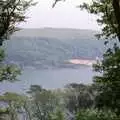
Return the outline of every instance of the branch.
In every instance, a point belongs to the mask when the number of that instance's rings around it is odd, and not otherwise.
[[[57,2],[62,1],[66,1],[64,0],[55,0],[55,1],[52,6],[53,9],[57,3]]]

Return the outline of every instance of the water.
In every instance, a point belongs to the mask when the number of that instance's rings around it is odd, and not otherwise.
[[[88,66],[80,65],[75,65],[68,62],[67,61],[71,59],[84,59],[95,60],[96,57],[101,57],[104,49],[103,46],[103,41],[98,41],[95,39],[88,38],[86,39],[78,38],[80,39],[74,37],[75,38],[67,39],[54,38],[42,37],[14,37],[9,41],[6,42],[5,45],[7,56],[5,62],[8,63],[16,64],[20,66],[22,70],[22,75],[18,77],[20,80],[19,82],[11,83],[6,82],[0,83],[0,91],[22,92],[27,90],[32,84],[36,84],[48,89],[61,88],[70,83],[83,83],[88,84],[92,83],[92,77],[96,74],[92,71],[92,67]]]
[[[40,70],[32,69],[28,68],[24,70],[22,76],[19,77],[20,81],[19,82],[11,83],[5,82],[1,84],[0,91],[4,91],[20,92],[27,91],[30,85],[41,85],[43,87],[48,89],[61,88],[68,84],[69,83],[90,83],[92,82],[91,79],[93,75],[93,73],[90,67],[82,67],[78,69],[64,69],[48,70]]]

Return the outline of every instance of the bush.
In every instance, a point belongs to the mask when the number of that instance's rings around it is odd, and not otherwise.
[[[120,120],[120,117],[117,117],[115,113],[113,113],[110,111],[102,111],[87,109],[89,110],[81,110],[76,116],[76,120]]]

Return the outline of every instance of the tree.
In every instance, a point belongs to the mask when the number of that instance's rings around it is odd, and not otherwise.
[[[119,104],[120,99],[119,95],[120,91],[120,52],[119,43],[114,42],[113,46],[112,47],[107,49],[103,56],[103,60],[94,65],[94,70],[101,73],[102,74],[101,76],[97,76],[94,78],[94,82],[98,85],[98,94],[96,98],[96,106],[99,108],[110,109],[119,115],[120,115],[120,102]],[[117,37],[120,43],[120,1],[118,0],[93,0],[92,4],[89,4],[91,5],[85,3],[81,6],[79,7],[84,8],[89,12],[93,14],[99,15],[101,17],[96,21],[99,23],[102,25],[103,25],[102,34],[98,36],[105,36],[107,40],[108,39],[111,37],[113,38]]]
[[[55,1],[52,6],[53,9],[57,3],[57,2],[62,1],[66,1],[64,0],[55,0]]]
[[[16,24],[21,23],[19,22],[24,22],[26,19],[25,13],[27,9],[31,6],[35,5],[37,3],[33,3],[33,0],[0,0],[0,46],[2,46],[2,45],[4,41],[4,40],[8,39],[9,35],[10,35],[17,30],[19,29],[17,27],[16,29]],[[17,75],[21,74],[20,73],[20,69],[15,65],[8,65],[3,63],[4,58],[5,56],[4,51],[1,47],[0,49],[0,82],[5,80],[14,81],[16,80]]]
[[[119,95],[120,91],[120,50],[119,43],[114,42],[112,47],[107,49],[103,56],[103,60],[99,62],[97,63],[99,64],[94,65],[94,70],[101,73],[101,76],[96,76],[94,79],[95,84],[98,86],[98,94],[96,98],[96,103],[97,107],[101,108],[105,108],[110,109],[120,115],[120,99]],[[102,33],[97,35],[98,38],[106,37],[104,38],[108,40],[106,41],[105,42],[106,45],[109,41],[109,40],[117,37],[120,43],[120,0],[92,0],[92,2],[90,4],[86,3],[82,3],[84,4],[79,6],[79,7],[86,10],[90,13],[96,15],[98,15],[98,19],[97,20],[98,24],[102,26]]]
[[[117,21],[118,27],[117,25],[118,29],[118,37],[120,41],[120,0],[112,0],[112,4],[114,9],[115,16]]]
[[[66,108],[70,111],[68,112],[74,113],[76,114],[79,110],[84,109],[90,108],[94,107],[94,102],[96,94],[96,87],[93,85],[86,85],[73,83],[66,86],[65,98],[64,96],[65,102],[65,104]]]
[[[102,59],[101,63],[94,65],[94,70],[102,73],[102,76],[97,76],[93,79],[95,79],[95,83],[99,86],[98,89],[98,94],[96,98],[96,106],[99,108],[108,108],[117,113],[118,114],[120,114],[120,102],[119,104],[120,98],[119,94],[120,92],[120,51],[119,47],[115,46],[117,45],[115,44],[113,49],[111,50],[110,48],[103,56],[103,61]]]
[[[58,109],[53,113],[51,115],[50,113],[49,120],[65,120],[65,116],[62,110]]]
[[[57,109],[55,108],[59,106],[58,98],[54,95],[54,93],[52,91],[44,89],[41,86],[37,85],[31,85],[30,90],[26,93],[28,93],[31,99],[30,98],[31,105],[30,103],[29,108],[31,108],[32,118],[35,119],[33,118],[38,119],[49,120],[50,115]]]
[[[81,5],[76,7],[83,9],[81,10],[85,9],[86,10],[91,14],[93,14],[98,16],[97,22],[102,28],[102,33],[100,34],[95,35],[99,38],[104,36],[106,39],[118,37],[119,42],[120,40],[120,16],[119,18],[120,14],[120,0],[91,0],[93,1],[89,4],[85,2]],[[57,2],[62,1],[63,0],[55,0],[55,3],[52,5],[55,6]]]
[[[25,111],[26,112],[24,107],[25,101],[28,99],[26,98],[28,97],[24,96],[14,93],[6,92],[8,93],[4,93],[6,94],[0,96],[0,102],[3,102],[5,104],[3,108],[4,109],[0,109],[3,111],[0,111],[0,117],[2,118],[7,117],[7,119],[8,120],[18,120],[19,119],[18,114],[19,116],[22,112],[22,117]],[[2,119],[5,120],[6,120],[6,119]]]
[[[5,57],[5,55],[4,51],[2,47],[4,40],[8,39],[11,34],[17,30],[19,29],[17,27],[16,29],[16,24],[21,23],[19,22],[24,22],[26,19],[25,13],[28,8],[36,4],[37,3],[33,3],[33,0],[0,0],[0,82],[4,81],[5,80],[12,82],[16,80],[17,80],[17,75],[20,75],[20,70],[16,65],[12,65],[6,64],[3,62]],[[0,115],[4,113],[6,112],[0,111]]]
[[[76,114],[76,119],[74,120],[119,120],[119,119],[116,115],[116,114],[110,111],[99,111],[96,109],[86,109],[88,110],[83,110],[79,111],[77,115]]]
[[[0,45],[2,45],[4,40],[7,38],[8,38],[8,36],[17,30],[19,29],[17,27],[16,29],[16,24],[21,23],[19,22],[24,22],[26,19],[25,13],[28,8],[36,4],[37,3],[33,3],[33,0],[0,0],[0,29],[1,27],[0,32]]]
[[[102,33],[97,35],[98,39],[99,38],[104,36],[106,39],[118,37],[119,42],[120,41],[119,34],[118,22],[115,16],[116,15],[116,11],[115,13],[113,5],[112,0],[93,0],[91,4],[86,3],[82,3],[84,4],[79,6],[81,7],[79,8],[87,10],[89,13],[93,14],[98,15],[98,19],[97,20],[98,24],[102,26]]]

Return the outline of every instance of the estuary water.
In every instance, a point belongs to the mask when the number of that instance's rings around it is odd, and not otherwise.
[[[101,58],[103,53],[104,49],[103,41],[99,41],[95,39],[91,38],[77,38],[73,37],[70,39],[65,38],[65,39],[56,38],[42,37],[36,36],[38,37],[18,36],[20,37],[13,36],[10,41],[5,42],[5,46],[4,44],[5,50],[7,55],[5,61],[8,64],[17,64],[21,69],[22,73],[18,78],[20,81],[12,83],[6,82],[0,83],[0,91],[7,92],[5,91],[18,92],[22,92],[27,90],[30,86],[31,85],[40,85],[45,88],[50,89],[58,88],[62,88],[66,85],[70,83],[81,83],[88,84],[92,83],[92,78],[95,74],[92,70],[92,62],[96,60],[96,58]],[[75,65],[74,61],[75,63],[77,59],[77,63]],[[87,61],[87,64],[83,61]]]

